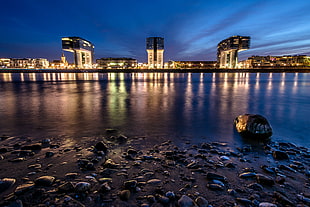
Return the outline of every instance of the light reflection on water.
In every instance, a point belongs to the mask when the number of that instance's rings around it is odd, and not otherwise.
[[[256,113],[264,115],[270,122],[274,130],[274,139],[294,142],[298,144],[309,146],[310,142],[309,104],[310,96],[309,74],[301,73],[143,73],[0,73],[0,117],[0,134],[23,135],[46,137],[64,134],[76,137],[88,136],[102,134],[106,128],[116,128],[127,134],[151,137],[166,137],[172,139],[180,137],[187,137],[198,142],[219,140],[233,143],[241,141],[233,127],[233,120],[237,115],[245,113]]]

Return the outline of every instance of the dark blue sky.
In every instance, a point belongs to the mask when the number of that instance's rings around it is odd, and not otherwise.
[[[251,36],[251,49],[240,53],[240,60],[253,55],[283,55],[310,54],[310,1],[306,0],[210,0],[115,0],[52,0],[7,0],[1,2],[0,35],[0,57],[13,57],[17,58],[26,57],[34,58],[39,57],[46,58],[50,60],[57,59],[61,56],[61,37],[68,36],[80,36],[94,43],[95,47],[95,58],[108,57],[129,57],[136,58],[140,62],[146,62],[145,39],[149,36],[161,36],[165,38],[165,61],[172,60],[215,60],[217,45],[220,41],[234,35],[240,35]],[[65,56],[72,56],[68,52]]]

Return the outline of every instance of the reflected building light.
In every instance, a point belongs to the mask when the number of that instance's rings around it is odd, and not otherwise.
[[[89,80],[89,73],[83,73],[84,79],[85,80]]]
[[[192,82],[191,78],[192,80],[192,74],[190,73],[188,73],[188,82],[191,83]]]
[[[36,74],[34,73],[30,73],[30,80],[32,81],[36,81]]]
[[[4,82],[12,82],[12,74],[10,73],[5,73],[4,76]]]
[[[24,73],[21,73],[20,76],[21,82],[22,82],[26,81],[24,79]]]
[[[52,80],[54,81],[58,80],[56,78],[56,74],[54,73],[52,73]]]
[[[114,73],[109,73],[108,78],[110,81],[115,81],[116,79],[116,74]]]
[[[65,73],[60,73],[60,80],[66,80]]]
[[[295,73],[294,80],[294,86],[297,86],[298,84],[298,73]]]
[[[93,73],[93,79],[98,81],[99,79],[99,74],[97,73]]]
[[[203,82],[204,74],[205,73],[200,73],[200,82]]]
[[[125,77],[124,73],[119,73],[119,80],[124,81]]]

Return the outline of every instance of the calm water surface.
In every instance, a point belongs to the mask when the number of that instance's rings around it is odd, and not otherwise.
[[[190,140],[194,142],[223,141],[235,144],[242,143],[241,139],[234,129],[233,124],[234,118],[240,114],[249,113],[256,113],[265,116],[272,125],[274,132],[273,139],[280,141],[287,141],[310,147],[310,74],[304,73],[145,73],[35,73],[31,74],[14,73],[16,74],[2,73],[0,77],[0,134],[23,135],[38,137],[48,137],[62,135],[66,135],[78,138],[84,136],[94,136],[103,134],[106,128],[115,128],[130,136],[146,136],[146,141],[156,142],[159,137],[172,139],[176,141],[181,138]]]

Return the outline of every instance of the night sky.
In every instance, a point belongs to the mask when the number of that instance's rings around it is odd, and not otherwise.
[[[239,59],[245,59],[253,55],[310,55],[310,0],[304,0],[183,0],[96,0],[9,0],[1,1],[0,36],[0,57],[15,58],[29,57],[34,58],[46,58],[51,61],[55,59],[59,59],[62,53],[61,46],[61,37],[70,36],[79,36],[92,42],[95,46],[95,58],[108,57],[127,57],[136,58],[140,62],[146,62],[147,56],[145,49],[145,38],[151,36],[160,36],[165,38],[165,61],[174,60],[216,60],[217,44],[222,40],[234,35],[251,36],[251,50],[240,52]],[[66,51],[65,56],[72,57]]]

